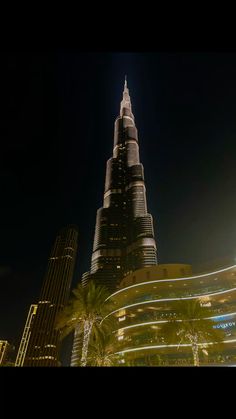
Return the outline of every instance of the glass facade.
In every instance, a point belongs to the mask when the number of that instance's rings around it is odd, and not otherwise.
[[[23,366],[25,357],[27,350],[30,338],[34,320],[37,310],[37,305],[31,305],[28,314],[24,330],[20,344],[16,359],[15,366]]]
[[[59,339],[60,331],[55,330],[55,323],[57,315],[64,307],[67,302],[69,295],[71,283],[74,271],[75,262],[77,254],[77,248],[78,232],[76,226],[68,226],[60,231],[56,239],[49,259],[46,273],[40,295],[40,299],[37,304],[37,311],[33,320],[29,341],[27,344],[27,350],[24,356],[23,366],[60,366],[59,355]]]
[[[8,353],[10,348],[10,344],[5,340],[0,340],[0,366],[4,366],[7,360]]]
[[[190,265],[174,264],[156,266],[138,270],[127,276],[122,280],[119,290],[111,295],[115,302],[116,309],[111,313],[116,319],[117,328],[113,331],[117,338],[116,352],[122,356],[121,363],[125,365],[192,365],[193,361],[191,346],[187,341],[180,342],[178,338],[171,344],[167,344],[162,332],[163,324],[175,319],[177,314],[175,312],[178,302],[185,300],[199,300],[201,305],[209,309],[210,317],[205,317],[212,320],[212,328],[224,330],[223,342],[219,346],[211,342],[202,342],[199,347],[200,365],[236,365],[236,265],[220,269],[214,272],[192,275]],[[177,319],[181,321],[181,316]]]

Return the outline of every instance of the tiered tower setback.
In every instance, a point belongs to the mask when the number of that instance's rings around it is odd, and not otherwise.
[[[115,289],[123,277],[137,269],[157,264],[157,255],[152,216],[147,212],[146,192],[143,166],[140,162],[139,153],[138,135],[131,104],[127,81],[125,78],[123,97],[120,106],[120,113],[115,122],[113,155],[107,162],[103,207],[98,209],[97,214],[92,257],[90,271],[84,274],[82,280],[84,285],[92,279],[96,282],[104,285],[111,290]]]

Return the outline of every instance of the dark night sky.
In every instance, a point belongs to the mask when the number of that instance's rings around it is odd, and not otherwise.
[[[73,287],[83,272],[89,268],[96,214],[96,210],[102,205],[106,160],[112,156],[114,119],[118,115],[125,74],[129,75],[128,81],[136,123],[139,132],[140,156],[144,167],[149,211],[153,216],[160,263],[187,262],[197,267],[211,260],[222,260],[236,256],[236,170],[235,162],[236,142],[236,53],[88,53],[58,51],[43,53],[22,52],[2,54],[0,80],[1,96],[0,131],[1,135],[0,174],[1,205],[0,210],[0,338],[17,343],[21,335],[30,303],[37,302],[51,247],[59,228],[72,223],[79,225],[79,256]]]

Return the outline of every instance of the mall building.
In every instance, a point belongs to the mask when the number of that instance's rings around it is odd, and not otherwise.
[[[201,305],[209,308],[209,315],[206,319],[212,319],[212,328],[221,329],[225,332],[220,346],[212,342],[200,342],[199,347],[199,355],[200,365],[236,365],[236,265],[226,267],[210,272],[198,274],[192,274],[191,266],[186,264],[162,264],[136,270],[125,277],[121,282],[118,290],[110,296],[115,304],[115,310],[110,313],[116,320],[116,326],[113,332],[116,339],[115,352],[120,355],[119,364],[123,365],[168,366],[193,365],[192,347],[189,341],[180,341],[176,335],[176,342],[168,344],[163,336],[162,329],[163,324],[176,317],[175,309],[178,301],[198,299]]]

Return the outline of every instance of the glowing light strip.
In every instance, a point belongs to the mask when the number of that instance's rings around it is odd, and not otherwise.
[[[232,312],[234,313],[221,314],[216,316],[210,317],[209,318],[209,319],[214,318],[225,317],[233,315],[236,315],[236,312]]]
[[[125,141],[125,145],[129,144],[130,143],[136,144],[138,147],[139,148],[138,140],[132,140],[130,139]],[[118,149],[123,147],[122,146],[120,143],[118,144],[114,147],[113,148],[114,153],[118,147]],[[131,119],[132,121],[132,118]]]
[[[129,119],[134,122],[133,118],[132,118],[128,116],[125,115],[121,118],[125,118]]]
[[[196,299],[198,298],[211,296],[223,294],[228,293],[234,291],[236,291],[236,288],[232,288],[232,289],[209,294],[202,294],[188,297],[172,298],[164,299],[160,299],[145,301],[136,303],[126,306],[119,308],[108,314],[103,320],[109,316],[121,310],[125,310],[125,309],[140,305],[148,304],[158,302],[172,301],[185,300]]]
[[[134,348],[125,350],[118,352],[115,353],[117,354],[122,354],[130,352],[145,350],[153,349],[157,349],[171,347],[186,347],[193,346],[190,344],[172,344],[168,345],[159,345],[147,346],[138,348]],[[207,342],[203,343],[199,343],[196,345],[200,346],[207,345],[213,345],[218,343],[216,342]],[[222,341],[222,343],[229,343],[236,342],[236,339],[232,339],[230,340]]]
[[[118,331],[132,328],[139,327],[147,325],[155,324],[164,323],[168,322],[168,320],[162,320],[158,321],[146,322],[137,324],[124,327],[117,329],[114,331],[112,332],[114,333],[118,332]]]
[[[165,323],[173,321],[179,322],[188,321],[188,320],[177,319],[175,320],[163,320],[148,322],[141,323],[124,327],[114,330],[113,333],[119,332],[120,330],[124,330],[132,328],[145,326],[148,325],[163,323]],[[210,317],[202,318],[205,319],[215,319],[219,317],[227,317],[231,316],[236,315],[236,312],[232,313],[231,313],[220,315]],[[202,319],[190,319],[196,321]]]
[[[9,344],[8,345],[8,341],[2,340],[0,342],[0,351],[1,353],[0,364],[2,364],[2,362],[5,356],[5,354]]]
[[[16,367],[23,366],[25,357],[29,342],[31,334],[32,320],[37,311],[38,305],[33,303],[30,307],[27,318],[22,337],[18,351],[16,359],[15,364]]]
[[[114,194],[120,194],[122,193],[122,189],[118,188],[119,189],[116,189],[112,188],[114,189],[109,189],[108,191],[104,193],[104,198],[107,198],[109,195]]]
[[[129,286],[130,287],[123,288],[110,295],[107,299],[112,298],[113,296],[118,294],[131,288],[137,287],[141,285],[151,284],[159,282],[172,282],[184,280],[188,280],[205,277],[206,276],[215,275],[215,274],[229,270],[233,268],[236,268],[236,265],[232,265],[232,266],[210,273],[203,274],[195,276],[171,279],[167,279],[155,280],[151,281],[143,282]]]

